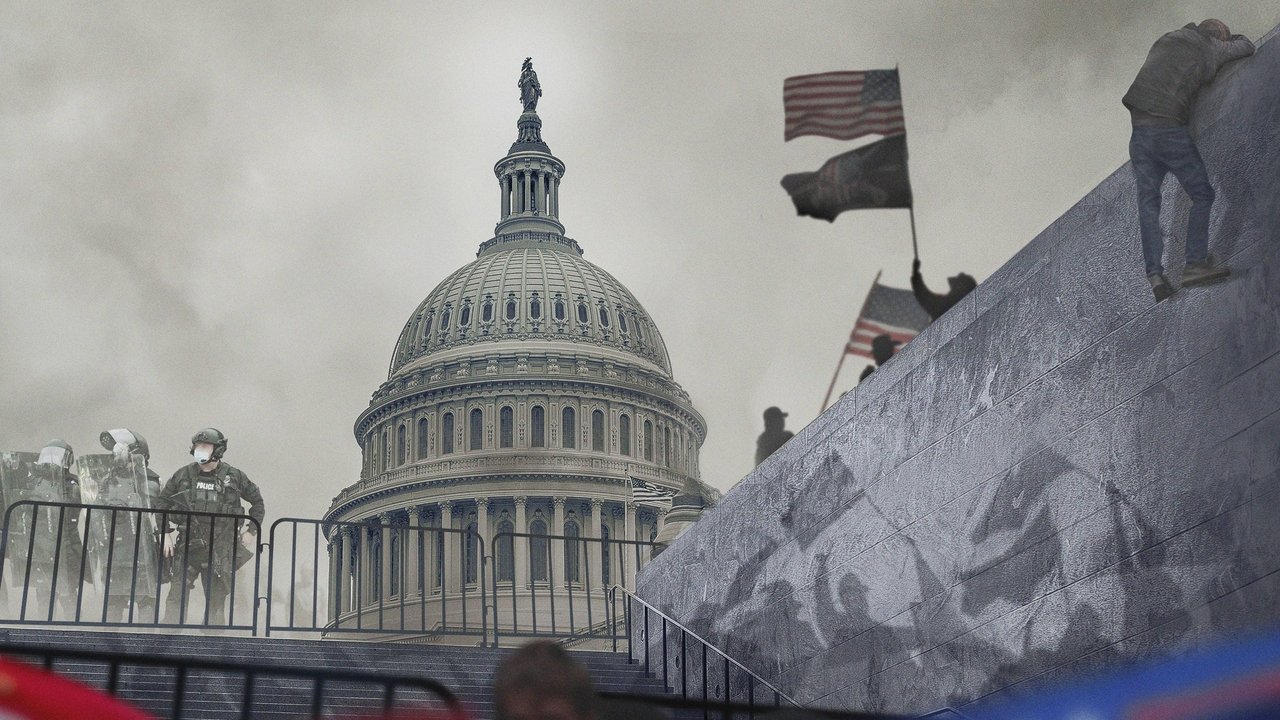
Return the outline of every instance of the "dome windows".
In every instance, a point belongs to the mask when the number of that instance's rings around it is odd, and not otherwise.
[[[486,295],[482,304],[482,308],[481,321],[484,323],[491,323],[494,318],[494,303],[491,295]]]
[[[553,318],[558,322],[565,322],[567,310],[563,299],[557,292],[553,304]]]
[[[631,420],[628,414],[622,413],[619,418],[619,452],[623,455],[631,456]]]
[[[654,452],[653,445],[654,439],[652,422],[645,420],[643,426],[643,455],[645,460],[652,461],[654,457]]]
[[[539,405],[534,405],[531,409],[530,413],[531,447],[545,447],[545,409]]]
[[[513,448],[513,409],[509,406],[503,406],[500,411],[500,429],[499,448]]]
[[[626,316],[619,306],[617,313],[619,328],[623,333],[629,333],[629,329]]]
[[[610,324],[608,309],[602,304],[598,307],[598,315],[601,327],[604,328],[608,328]]]
[[[534,292],[530,301],[529,310],[529,317],[533,320],[541,320],[542,316],[542,305],[537,292]]]
[[[510,322],[515,320],[517,316],[517,310],[518,304],[514,293],[509,293],[506,301],[505,310],[505,319]]]
[[[577,319],[579,324],[587,324],[589,321],[589,315],[586,303],[582,296],[579,296],[577,304]]]
[[[571,449],[576,447],[576,414],[573,407],[565,407],[562,411],[562,447]]]
[[[481,409],[476,408],[470,411],[469,420],[469,444],[468,446],[470,450],[479,450],[483,449],[483,414]]]
[[[463,306],[459,314],[459,328],[465,328],[469,326],[471,321],[471,304],[469,299],[463,301]]]
[[[443,415],[442,421],[441,454],[450,454],[454,452],[454,418],[453,413],[448,412]]]
[[[591,423],[592,433],[592,450],[602,452],[605,450],[605,442],[604,413],[600,410],[594,410],[592,413]]]
[[[416,456],[418,460],[427,458],[429,433],[429,424],[427,418],[422,418],[418,420],[417,427]]]

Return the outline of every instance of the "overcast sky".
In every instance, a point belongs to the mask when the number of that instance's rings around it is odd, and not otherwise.
[[[1004,2],[534,3],[292,3],[4,3],[0,22],[0,449],[35,449],[55,435],[90,453],[101,429],[128,425],[151,440],[154,467],[165,477],[186,462],[189,437],[209,424],[231,437],[227,459],[261,485],[271,515],[318,516],[358,474],[360,457],[351,427],[384,377],[398,333],[420,300],[492,235],[500,206],[492,167],[514,140],[520,64],[532,55],[542,86],[543,137],[567,166],[560,218],[591,260],[617,276],[649,311],[666,339],[676,376],[709,424],[700,462],[706,482],[726,489],[749,471],[764,407],[781,405],[793,430],[814,419],[871,278],[907,287],[912,251],[906,210],[847,212],[832,224],[798,216],[778,181],[856,145],[811,136],[783,143],[782,82],[787,75],[900,66],[925,279],[938,288],[961,269],[983,279],[1127,158],[1128,120],[1119,100],[1158,34],[1213,14],[1255,40],[1280,20],[1275,4],[1261,1],[1167,2],[1023,0]],[[850,357],[836,391],[854,385],[864,362]]]

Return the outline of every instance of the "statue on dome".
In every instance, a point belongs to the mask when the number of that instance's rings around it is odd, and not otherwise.
[[[538,99],[542,93],[539,81],[532,66],[531,57],[527,57],[523,64],[518,86],[521,91],[521,100],[525,112],[535,112]]]

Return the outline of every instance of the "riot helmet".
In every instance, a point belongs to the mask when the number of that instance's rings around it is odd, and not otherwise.
[[[207,443],[213,446],[213,451],[211,457],[207,460],[220,460],[225,452],[227,447],[228,441],[225,435],[220,431],[215,428],[210,427],[199,430],[192,438],[190,451],[194,456],[197,444]]]
[[[113,451],[117,457],[122,459],[125,455],[140,454],[149,462],[149,447],[146,440],[141,435],[126,428],[119,428],[103,431],[100,435],[100,442],[105,449]]]
[[[41,449],[36,463],[60,466],[64,470],[69,470],[75,462],[73,448],[62,439],[52,439]]]

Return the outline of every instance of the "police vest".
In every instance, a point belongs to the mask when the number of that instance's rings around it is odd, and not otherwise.
[[[190,484],[188,495],[191,510],[201,512],[240,514],[241,510],[239,491],[232,479],[228,468],[224,463],[212,475],[205,475],[195,471],[189,474]]]

